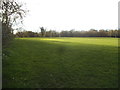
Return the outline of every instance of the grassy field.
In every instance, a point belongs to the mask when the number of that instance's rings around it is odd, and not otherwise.
[[[3,88],[7,87],[16,88],[117,88],[118,86],[118,39],[116,38],[16,38],[11,45],[10,48],[6,49],[9,54],[3,61]]]

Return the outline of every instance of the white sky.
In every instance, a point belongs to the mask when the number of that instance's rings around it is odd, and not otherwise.
[[[38,28],[44,26],[47,30],[51,30],[50,29],[59,31],[62,30],[69,30],[73,29],[78,30],[90,30],[91,28],[99,30],[100,29],[117,29],[118,27],[118,1],[120,0],[21,0],[26,3],[27,9],[30,10],[26,18],[24,18],[24,29],[27,30],[37,31],[40,29]]]

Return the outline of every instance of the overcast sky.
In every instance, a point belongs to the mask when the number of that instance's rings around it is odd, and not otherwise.
[[[26,18],[24,18],[24,29],[29,30],[36,31],[40,29],[38,28],[43,26],[44,27],[48,29],[46,30],[50,30],[50,29],[59,31],[62,30],[69,30],[73,29],[77,30],[81,30],[98,29],[96,30],[103,29],[117,29],[118,27],[118,1],[120,0],[20,0],[26,3],[27,8],[29,11],[29,12]]]

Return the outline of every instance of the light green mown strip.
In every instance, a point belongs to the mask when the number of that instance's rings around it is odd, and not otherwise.
[[[28,40],[36,40],[49,41],[47,42],[52,41],[59,41],[66,42],[70,42],[74,44],[82,43],[85,44],[89,44],[102,45],[114,46],[118,46],[118,38],[19,38],[21,39],[25,40],[23,39]]]

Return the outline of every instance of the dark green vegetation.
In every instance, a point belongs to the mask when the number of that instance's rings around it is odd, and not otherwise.
[[[116,38],[16,38],[13,42],[13,43],[10,47],[5,50],[7,50],[9,54],[3,61],[3,88],[7,87],[7,88],[11,87],[12,88],[61,88],[96,88],[114,88],[118,87],[118,39]]]
[[[23,30],[25,31],[18,32],[14,35],[17,37],[120,37],[120,30],[111,30],[113,29],[108,30],[100,29],[102,30],[89,29],[91,30],[83,31],[79,30],[79,31],[74,30],[74,29],[69,31],[67,30],[63,30],[59,32],[54,30],[47,30],[42,27],[40,28],[41,30],[41,32],[37,32],[27,31]]]

